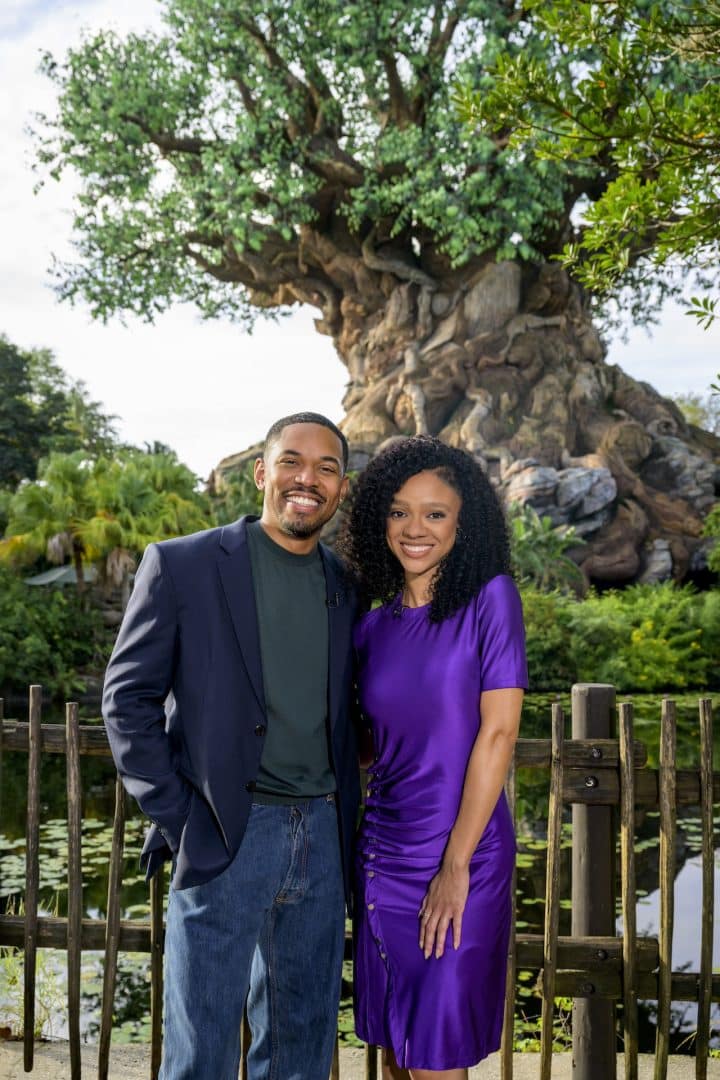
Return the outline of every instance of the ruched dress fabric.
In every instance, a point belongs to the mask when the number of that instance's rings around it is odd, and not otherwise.
[[[455,952],[449,932],[443,957],[425,959],[419,947],[419,909],[429,883],[438,870],[460,804],[467,764],[480,724],[479,702],[482,691],[528,686],[521,602],[512,578],[500,575],[490,580],[465,607],[437,625],[429,622],[429,607],[405,608],[397,602],[370,611],[356,624],[355,636],[360,705],[373,734],[375,757],[369,771],[366,804],[357,848],[354,987],[356,1032],[366,1042],[391,1048],[400,1067],[434,1070],[470,1067],[500,1047],[511,909],[511,881],[515,855],[515,836],[507,801],[502,794],[471,860],[469,894],[463,917],[461,947]]]

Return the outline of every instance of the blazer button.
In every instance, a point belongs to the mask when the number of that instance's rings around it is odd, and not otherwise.
[[[266,726],[262,724],[257,724],[254,729],[254,734],[259,737],[264,735],[266,732]]]
[[[256,781],[248,781],[245,785],[245,787],[248,792],[252,792],[256,790]]]

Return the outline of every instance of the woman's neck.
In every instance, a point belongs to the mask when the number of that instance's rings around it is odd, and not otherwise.
[[[406,578],[402,592],[402,602],[404,606],[411,608],[421,607],[431,602],[432,598],[430,582],[427,582],[422,579],[416,579],[409,582]]]

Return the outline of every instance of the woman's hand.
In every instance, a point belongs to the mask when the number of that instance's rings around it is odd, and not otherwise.
[[[451,923],[453,931],[453,947],[457,950],[460,945],[463,914],[467,899],[469,887],[469,868],[465,865],[450,867],[443,864],[431,882],[423,900],[419,914],[420,920],[419,944],[427,960],[434,950],[437,959],[443,955],[448,930]]]

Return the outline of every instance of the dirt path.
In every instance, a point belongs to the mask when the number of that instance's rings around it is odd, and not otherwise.
[[[18,1043],[1,1043],[0,1048],[0,1080],[20,1080],[29,1075],[38,1080],[70,1080],[69,1056],[67,1043],[45,1043],[36,1045],[34,1069],[31,1074],[24,1073],[22,1045]],[[120,1046],[112,1048],[109,1080],[146,1080],[149,1076],[149,1049],[144,1046]],[[364,1080],[364,1053],[359,1050],[342,1050],[341,1055],[341,1080]],[[539,1056],[531,1054],[517,1054],[514,1060],[514,1080],[536,1080],[539,1066]],[[669,1080],[695,1080],[695,1060],[688,1057],[675,1057],[670,1059]],[[499,1058],[495,1055],[471,1072],[471,1080],[500,1080]],[[560,1054],[553,1057],[552,1080],[570,1080],[572,1074],[570,1054]],[[83,1047],[83,1075],[89,1079],[96,1075],[97,1047]],[[653,1059],[649,1055],[640,1058],[639,1080],[653,1080]],[[708,1063],[708,1080],[720,1080],[720,1059]],[[618,1077],[623,1075],[622,1060],[618,1061]]]

